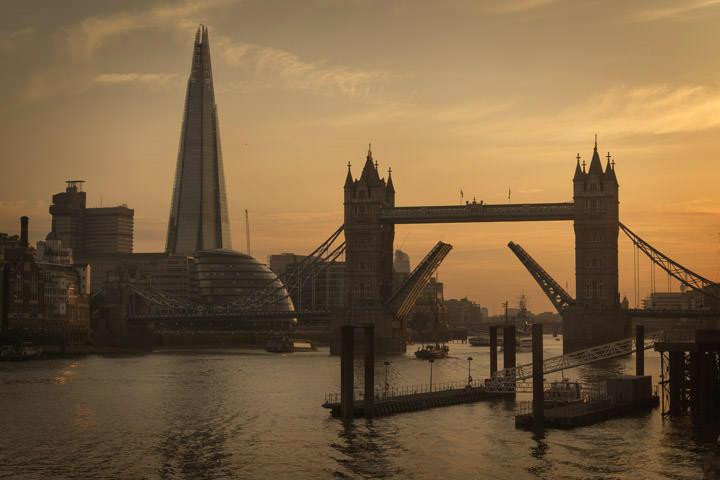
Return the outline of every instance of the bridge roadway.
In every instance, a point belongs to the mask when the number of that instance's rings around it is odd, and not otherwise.
[[[381,221],[397,224],[445,223],[480,222],[540,221],[562,221],[575,220],[575,206],[573,202],[558,203],[514,204],[487,204],[471,203],[464,205],[428,206],[382,208],[379,217]]]

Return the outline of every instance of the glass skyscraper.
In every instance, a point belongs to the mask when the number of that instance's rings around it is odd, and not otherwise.
[[[170,253],[192,254],[202,250],[231,249],[231,241],[218,122],[217,107],[215,103],[207,27],[201,25],[196,34],[191,71],[188,83],[169,222],[166,251]]]

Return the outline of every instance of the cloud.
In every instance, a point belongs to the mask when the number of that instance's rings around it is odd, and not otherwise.
[[[18,42],[22,40],[26,37],[33,34],[37,29],[34,27],[25,27],[20,29],[11,31],[4,31],[0,30],[0,50],[4,50],[8,51],[14,49]]]
[[[507,0],[502,2],[497,2],[494,10],[501,13],[519,13],[541,8],[554,3],[556,3],[560,0]]]
[[[594,132],[601,132],[603,137],[622,137],[630,135],[661,135],[685,132],[699,132],[720,127],[720,85],[690,85],[677,86],[659,85],[648,85],[639,87],[618,86],[588,97],[583,101],[552,113],[525,117],[520,120],[515,117],[509,120],[467,122],[456,126],[453,131],[459,135],[477,138],[482,137],[509,147],[524,148],[517,144],[517,138],[522,137],[525,144],[532,144],[536,150],[544,145],[556,148],[561,144],[572,143],[585,139]]]
[[[720,0],[706,0],[698,2],[679,4],[680,5],[667,8],[657,8],[641,11],[633,19],[640,22],[646,22],[659,21],[669,19],[675,19],[689,13],[715,6],[720,4]]]
[[[130,73],[117,73],[107,74],[100,74],[93,78],[93,82],[107,85],[126,84],[155,84],[163,86],[168,84],[168,82],[178,77],[178,74],[152,74]]]
[[[166,27],[186,29],[197,23],[195,19],[201,16],[205,12],[212,9],[223,7],[237,2],[237,0],[206,0],[202,2],[195,2],[187,1],[175,4],[168,4],[131,12],[123,12],[110,15],[89,17],[82,20],[79,24],[66,28],[67,38],[67,46],[72,59],[88,59],[107,41],[113,37],[125,35],[144,29]]]
[[[276,86],[266,79],[275,79],[285,88],[318,90],[338,93],[351,97],[368,97],[379,90],[381,82],[391,77],[386,71],[374,69],[362,70],[330,65],[322,61],[307,61],[292,53],[285,50],[246,43],[234,43],[225,37],[219,37],[214,43],[221,59],[228,65],[250,69],[255,73],[264,77],[263,85]]]

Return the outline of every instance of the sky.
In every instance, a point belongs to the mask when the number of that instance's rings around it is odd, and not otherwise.
[[[66,179],[84,179],[89,206],[126,204],[135,210],[135,252],[164,251],[183,107],[197,24],[208,25],[234,249],[245,251],[244,209],[249,209],[252,255],[264,262],[275,252],[309,253],[342,224],[343,185],[349,161],[358,177],[370,142],[382,173],[391,166],[397,206],[460,204],[460,189],[467,199],[504,204],[510,188],[512,203],[571,201],[576,154],[589,162],[596,133],[601,155],[612,154],[620,187],[620,220],[665,254],[709,279],[720,280],[720,194],[716,153],[720,130],[720,0],[657,1],[511,0],[504,1],[312,0],[100,1],[96,0],[3,2],[0,23],[0,99],[3,113],[0,117],[0,232],[18,233],[20,215],[30,215],[30,242],[43,239],[49,230],[51,194],[63,191]],[[506,299],[513,305],[524,292],[532,312],[551,311],[552,305],[506,245],[511,240],[521,245],[574,296],[574,243],[572,222],[396,226],[396,246],[410,255],[413,267],[439,239],[455,246],[438,271],[448,299],[467,297],[497,314]],[[634,305],[632,244],[620,234],[620,293]],[[649,294],[650,262],[641,260],[640,298]],[[656,290],[668,290],[667,276],[657,271]]]

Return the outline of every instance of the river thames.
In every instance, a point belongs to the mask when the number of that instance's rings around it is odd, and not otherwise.
[[[138,356],[93,356],[0,364],[0,478],[7,479],[119,479],[307,479],[311,478],[456,479],[590,478],[617,479],[698,479],[710,463],[720,458],[720,446],[694,443],[688,419],[662,420],[659,409],[643,415],[618,419],[570,431],[548,430],[542,439],[514,427],[515,402],[504,400],[460,405],[353,422],[347,427],[321,407],[326,392],[339,392],[339,358],[322,348],[314,353],[273,354],[255,349],[160,351]],[[476,379],[488,376],[489,348],[452,343],[450,358],[433,363],[433,382],[458,381],[467,378],[468,356],[472,356],[471,373]],[[384,360],[390,361],[388,384],[396,386],[429,382],[429,362],[415,359],[410,345],[407,355],[376,359],[377,385],[384,383]],[[634,374],[634,358],[627,357],[593,368],[585,367],[564,372],[570,378],[588,380],[622,372]],[[657,385],[660,366],[659,354],[647,351],[646,370]],[[561,353],[561,342],[545,335],[545,357]],[[530,361],[530,353],[518,353],[518,364]],[[530,396],[522,393],[517,400],[530,400]],[[356,372],[362,372],[361,360],[357,361]]]

